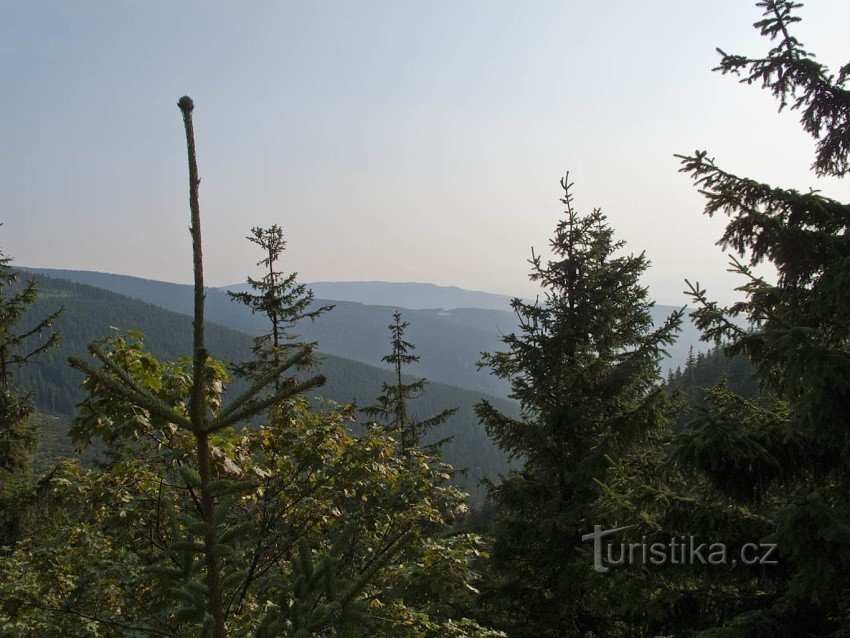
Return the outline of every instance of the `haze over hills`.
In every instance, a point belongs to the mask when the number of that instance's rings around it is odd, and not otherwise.
[[[320,282],[315,289],[349,298],[342,300],[318,293],[317,305],[335,304],[335,309],[313,322],[304,321],[295,330],[301,339],[318,342],[324,352],[376,366],[384,366],[380,360],[388,350],[388,326],[394,308],[402,308],[404,317],[410,324],[407,335],[416,346],[422,361],[410,368],[411,373],[458,387],[505,397],[509,390],[507,384],[477,367],[481,352],[501,349],[500,335],[514,331],[517,324],[514,312],[504,309],[510,301],[506,296],[422,283],[366,282]],[[189,315],[192,308],[192,286],[100,272],[68,270],[23,268],[32,272],[94,286],[147,302],[168,310]],[[213,322],[253,335],[266,329],[265,318],[253,315],[248,309],[231,301],[224,288],[208,288],[206,309],[207,317]],[[670,356],[664,365],[664,371],[683,365],[691,346],[699,352],[708,348],[699,341],[699,332],[686,320],[678,341],[669,349]],[[652,319],[658,324],[675,309],[669,306],[655,306]],[[401,301],[420,306],[427,302],[439,304],[432,308],[407,308]],[[387,305],[372,305],[363,302],[368,299],[381,299]],[[471,306],[477,301],[501,308]]]
[[[510,311],[511,296],[468,290],[454,286],[442,286],[430,283],[411,282],[363,281],[321,281],[308,284],[318,298],[354,302],[370,305],[387,306],[396,306],[409,309],[437,309],[472,308]],[[242,283],[222,288],[226,290],[248,290],[247,284]]]
[[[73,355],[87,357],[87,346],[91,341],[113,334],[115,330],[140,330],[145,336],[145,344],[155,356],[172,359],[187,355],[191,347],[191,323],[187,316],[96,287],[38,275],[39,302],[32,308],[32,316],[38,317],[61,306],[65,308],[56,325],[63,336],[61,344],[47,353],[36,363],[23,369],[17,381],[23,390],[32,392],[38,408],[44,413],[60,416],[58,420],[48,421],[52,429],[48,434],[48,454],[68,454],[71,444],[63,435],[83,395],[79,387],[83,375],[67,366],[67,357]],[[454,437],[444,448],[445,457],[454,467],[467,470],[466,475],[459,476],[458,483],[476,497],[480,479],[485,476],[493,478],[507,468],[504,456],[490,441],[473,412],[473,405],[485,395],[433,381],[423,395],[412,401],[412,410],[421,417],[427,417],[452,406],[460,409],[434,435]],[[392,379],[387,370],[321,352],[318,368],[328,377],[327,384],[309,394],[343,403],[354,402],[360,406],[371,404],[380,392],[381,384]],[[214,357],[233,362],[250,358],[251,336],[213,323],[208,323],[206,333],[209,350]],[[494,397],[488,398],[502,410],[516,415],[516,407],[512,402]]]
[[[511,313],[493,310],[405,310],[404,316],[411,324],[406,335],[416,346],[422,361],[410,367],[410,373],[452,385],[499,396],[506,396],[508,389],[506,384],[476,367],[481,351],[497,348],[499,332],[512,329],[513,317]],[[336,304],[335,309],[313,322],[304,320],[295,330],[301,340],[319,342],[321,351],[384,368],[381,359],[389,350],[389,333],[387,329],[394,307],[372,306],[351,302],[332,300],[317,300],[316,305]],[[43,269],[24,269],[35,273],[93,286],[147,302],[165,309],[187,315],[192,311],[192,286],[105,273]],[[223,289],[209,288],[206,294],[206,317],[211,321],[251,335],[259,334],[267,329],[267,318],[251,314],[249,309],[232,301]]]

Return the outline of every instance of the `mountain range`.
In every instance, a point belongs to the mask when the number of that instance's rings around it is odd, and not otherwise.
[[[511,297],[492,293],[468,290],[454,286],[442,286],[430,283],[408,282],[363,281],[310,282],[310,287],[318,298],[355,302],[369,305],[384,306],[392,306],[409,309],[432,309],[475,308],[487,310],[510,310]],[[229,289],[246,290],[246,283],[224,287]]]
[[[502,295],[416,282],[319,282],[311,285],[317,297],[316,305],[335,305],[334,310],[323,315],[314,322],[305,321],[296,326],[295,331],[301,340],[318,342],[323,352],[380,367],[386,366],[380,360],[388,351],[388,326],[394,309],[401,309],[404,319],[411,323],[406,336],[417,346],[421,361],[410,368],[410,373],[448,384],[505,398],[509,391],[508,385],[477,366],[481,353],[501,349],[500,336],[515,331],[517,324],[516,316],[509,308],[510,298]],[[33,273],[98,287],[183,314],[192,312],[192,286],[101,272],[28,268]],[[206,314],[210,321],[252,335],[260,334],[267,329],[265,317],[254,315],[245,307],[235,303],[228,297],[227,290],[244,290],[244,284],[217,288],[207,288]],[[683,366],[691,347],[698,351],[707,349],[699,340],[699,331],[686,319],[676,343],[669,348],[669,356],[663,363],[663,372]],[[653,320],[658,323],[674,311],[674,307],[659,305],[652,309]]]

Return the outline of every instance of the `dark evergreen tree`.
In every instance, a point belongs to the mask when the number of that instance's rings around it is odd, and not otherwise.
[[[845,636],[850,622],[850,433],[847,427],[850,398],[850,206],[812,191],[778,188],[723,171],[703,150],[682,158],[683,171],[692,175],[707,200],[706,215],[725,214],[730,218],[718,245],[736,252],[731,265],[743,278],[744,300],[725,309],[712,301],[697,283],[690,288],[700,307],[695,316],[706,337],[724,345],[730,354],[743,353],[753,361],[761,387],[778,398],[770,411],[723,390],[715,393],[703,415],[693,423],[680,451],[684,462],[703,471],[713,484],[744,508],[760,511],[781,554],[782,568],[773,571],[774,587],[761,589],[749,609],[733,608],[733,613],[712,636]],[[820,175],[845,176],[850,168],[850,92],[846,87],[850,63],[833,76],[791,33],[799,4],[785,0],[760,1],[765,17],[754,25],[762,35],[776,43],[763,58],[724,54],[716,70],[741,76],[743,83],[760,83],[777,97],[781,107],[801,111],[803,128],[818,142],[813,170]],[[754,274],[754,266],[770,263],[779,275],[774,283]],[[735,317],[747,319],[750,328],[741,328]]]
[[[553,259],[546,261],[532,251],[530,278],[542,286],[544,298],[528,303],[516,298],[511,302],[520,322],[520,332],[503,337],[506,351],[484,354],[482,364],[511,383],[512,395],[521,405],[522,415],[518,420],[500,413],[484,400],[476,407],[480,420],[497,443],[521,465],[488,490],[497,508],[488,595],[490,613],[498,616],[511,637],[609,635],[609,620],[594,611],[586,581],[592,565],[581,552],[581,535],[593,528],[592,510],[611,457],[629,448],[639,435],[665,417],[669,400],[659,382],[659,362],[679,327],[683,313],[677,310],[658,329],[653,329],[647,290],[639,281],[649,263],[644,255],[619,255],[625,242],[617,241],[600,208],[582,216],[573,207],[568,175],[561,182],[565,212],[550,243]]]
[[[31,279],[18,286],[19,273],[10,265],[12,260],[0,253],[0,390],[7,393],[11,391],[13,369],[22,366],[59,343],[60,335],[56,332],[50,332],[62,310],[57,310],[45,317],[34,321],[30,320],[22,325],[29,310],[36,302],[38,297],[35,281]],[[40,339],[44,333],[49,333],[45,339]]]
[[[18,284],[18,273],[11,265],[11,259],[0,253],[0,546],[12,544],[17,540],[26,499],[32,486],[30,467],[39,434],[32,420],[33,410],[29,396],[15,391],[12,382],[12,370],[30,362],[36,357],[59,343],[60,333],[50,331],[61,311],[60,309],[40,319],[33,320],[27,315],[38,296],[34,280],[29,280],[22,285]]]
[[[254,359],[236,366],[237,372],[253,379],[269,370],[277,369],[286,356],[293,351],[308,348],[311,353],[316,344],[296,343],[297,336],[290,332],[296,323],[304,319],[313,320],[334,306],[313,307],[314,295],[305,284],[297,282],[297,272],[287,274],[277,269],[280,258],[286,247],[282,229],[276,224],[268,228],[254,227],[247,239],[261,248],[265,256],[256,264],[265,270],[264,275],[258,279],[248,276],[247,281],[252,291],[228,292],[231,298],[249,307],[253,313],[264,313],[270,321],[270,331],[255,338],[253,347]],[[273,385],[277,391],[281,389],[281,379],[276,378]]]
[[[374,405],[361,409],[366,415],[378,419],[397,432],[400,440],[400,450],[403,455],[408,455],[412,449],[420,445],[423,434],[445,422],[451,416],[457,412],[457,408],[447,409],[432,417],[420,420],[411,415],[410,402],[422,394],[427,384],[427,379],[421,378],[405,384],[403,373],[404,367],[419,361],[420,357],[412,353],[416,346],[405,340],[404,335],[409,323],[402,321],[402,314],[397,309],[393,315],[393,323],[388,326],[391,334],[391,353],[383,357],[382,361],[394,366],[395,383],[383,383],[381,394]],[[437,447],[446,440],[436,442]]]

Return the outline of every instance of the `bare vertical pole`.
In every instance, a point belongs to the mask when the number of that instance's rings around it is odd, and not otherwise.
[[[190,418],[192,430],[196,440],[199,473],[201,485],[201,508],[205,526],[204,543],[207,583],[209,594],[209,612],[213,619],[213,638],[226,638],[225,619],[220,573],[217,552],[217,531],[214,519],[214,500],[209,487],[212,471],[211,455],[206,422],[206,383],[205,374],[207,355],[204,340],[204,288],[201,231],[198,191],[200,182],[197,165],[192,116],[194,104],[191,98],[184,96],[178,102],[183,118],[186,135],[189,170],[189,178],[194,280],[193,363],[193,376],[190,400]]]
[[[194,282],[193,360],[194,366],[194,379],[191,398],[193,425],[202,429],[205,424],[204,401],[204,373],[207,353],[204,343],[204,290],[202,245],[198,191],[200,182],[197,164],[192,115],[194,104],[190,97],[184,96],[179,100],[178,105],[182,112],[186,135],[189,170],[191,225],[190,231],[192,238]]]

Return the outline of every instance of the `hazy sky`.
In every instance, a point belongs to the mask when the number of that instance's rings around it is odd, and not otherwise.
[[[817,187],[834,196],[850,200],[850,183],[816,179],[809,171],[814,143],[801,131],[795,114],[780,114],[768,93],[712,72],[718,45],[732,52],[762,54],[767,46],[750,26],[760,13],[749,0],[695,0],[515,2],[379,2],[0,2],[0,155],[0,247],[22,265],[99,270],[181,282],[191,280],[184,136],[176,100],[185,93],[194,97],[208,283],[221,285],[242,280],[259,256],[243,238],[252,225],[282,224],[290,242],[285,264],[300,271],[303,280],[378,280],[424,281],[511,294],[532,295],[526,264],[531,245],[543,249],[560,214],[558,179],[569,168],[579,209],[600,205],[631,250],[646,250],[653,264],[646,281],[660,303],[684,303],[682,278],[699,279],[717,298],[727,299],[736,279],[724,273],[726,259],[715,243],[724,222],[703,217],[702,201],[672,155],[706,147],[725,168],[769,182],[800,188]],[[849,60],[850,1],[811,0],[797,35],[835,69]]]

